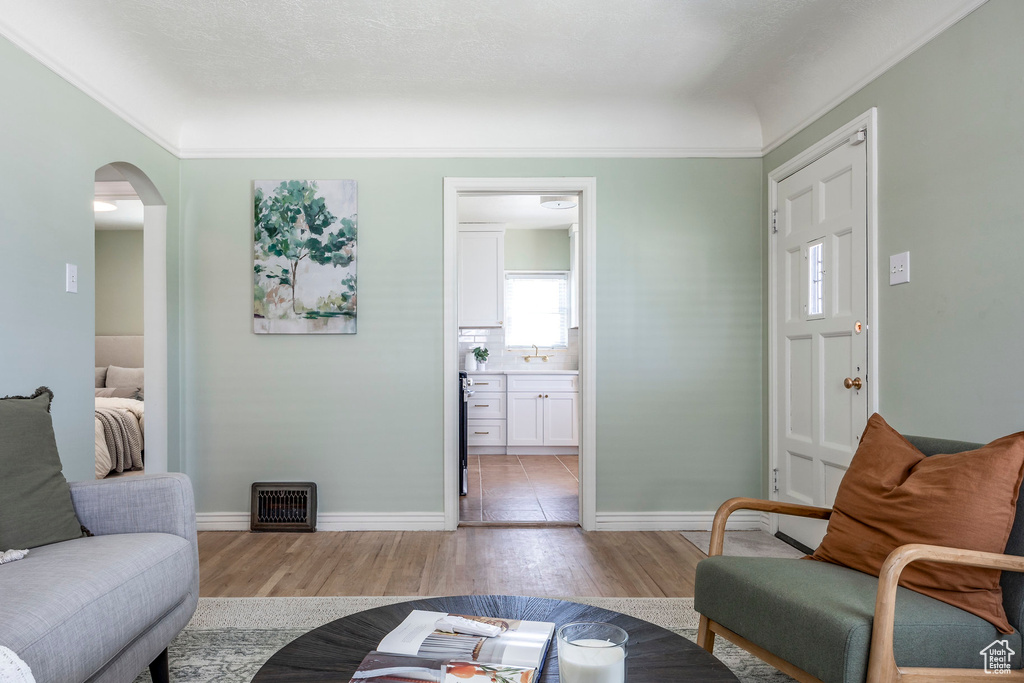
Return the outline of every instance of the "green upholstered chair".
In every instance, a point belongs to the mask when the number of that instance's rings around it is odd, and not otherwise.
[[[697,644],[712,652],[716,633],[800,681],[834,683],[913,681],[1023,680],[1021,626],[1024,621],[1024,573],[1024,532],[1024,496],[1018,496],[1017,513],[1004,555],[922,545],[904,545],[892,552],[876,577],[833,564],[805,560],[722,556],[725,525],[730,513],[741,508],[828,520],[831,509],[760,500],[738,498],[725,502],[715,515],[709,558],[698,563],[695,585],[695,608],[701,615]],[[923,559],[1001,569],[1005,612],[1016,632],[1001,635],[991,623],[955,607],[897,585],[900,571],[909,563]],[[978,448],[980,444],[909,436],[905,437],[926,455],[961,452]],[[997,658],[1000,649],[1010,657],[1010,672],[996,676],[985,671],[987,654]]]

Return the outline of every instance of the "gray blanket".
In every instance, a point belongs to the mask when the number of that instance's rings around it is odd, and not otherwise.
[[[113,471],[122,472],[126,470],[139,469],[143,468],[142,449],[142,435],[137,421],[132,415],[120,410],[103,408],[96,408],[95,413],[96,418],[103,425],[104,436],[111,459],[111,464]]]

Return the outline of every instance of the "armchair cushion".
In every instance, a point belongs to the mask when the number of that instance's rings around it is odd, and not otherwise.
[[[827,683],[848,683],[865,681],[878,578],[835,564],[791,559],[715,556],[698,563],[695,584],[695,607],[696,611]],[[1002,635],[987,621],[936,599],[904,588],[898,588],[895,629],[895,660],[900,667],[931,667],[982,668],[981,650],[997,639],[1007,639],[1015,654],[1011,666],[1021,668],[1021,634]]]
[[[1024,432],[1004,437],[972,451],[934,455],[927,457],[876,414],[869,419],[859,447],[839,488],[828,530],[812,558],[841,565],[876,576],[887,556],[899,545],[921,543],[997,553],[1003,553],[1014,522],[1018,494],[1024,475]],[[1004,611],[999,570],[925,562],[910,565],[900,577],[900,585],[960,608],[989,621],[1005,634],[1013,631]]]

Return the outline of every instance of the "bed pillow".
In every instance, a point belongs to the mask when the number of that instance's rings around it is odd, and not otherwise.
[[[839,487],[825,537],[811,558],[839,564],[876,576],[889,553],[902,544],[921,543],[1003,554],[1014,520],[1018,494],[1024,475],[1024,432],[1004,437],[972,451],[926,457],[876,414],[869,419],[857,451]],[[1013,631],[1004,612],[999,570],[917,561],[903,571],[899,584],[984,618],[1005,634]]]
[[[107,367],[95,367],[95,388],[101,388],[105,387],[106,376],[107,372]]]
[[[30,397],[6,397],[0,400],[0,502],[0,548],[26,549],[80,537],[84,531],[74,511],[68,485],[63,475],[54,435],[49,409],[53,394],[48,388],[41,387]]]
[[[103,397],[126,398],[136,399],[141,391],[140,387],[125,387],[108,387],[95,389],[95,397],[99,398]]]
[[[108,366],[105,383],[106,387],[129,387],[136,388],[144,386],[144,368],[126,368],[112,365]]]

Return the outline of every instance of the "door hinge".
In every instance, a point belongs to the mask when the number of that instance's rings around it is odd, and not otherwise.
[[[778,483],[778,475],[779,469],[777,468],[772,469],[773,474],[772,485],[774,494],[779,492]]]
[[[777,220],[778,210],[773,208],[771,219],[771,230],[772,234],[777,233]]]

